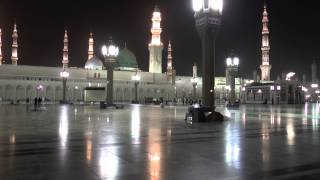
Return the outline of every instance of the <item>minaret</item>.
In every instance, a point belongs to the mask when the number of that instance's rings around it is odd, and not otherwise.
[[[3,61],[2,52],[2,32],[0,27],[0,65],[2,65],[2,59]]]
[[[270,72],[272,67],[270,64],[270,56],[269,51],[270,53],[269,35],[269,31],[268,24],[269,22],[267,8],[265,4],[264,8],[263,17],[262,23],[263,21],[262,39],[262,46],[261,51],[262,49],[262,65],[260,66],[261,72],[261,80],[264,81],[270,81]]]
[[[172,73],[173,69],[172,56],[172,52],[171,43],[169,40],[168,49],[167,66],[167,74],[168,76],[172,76],[173,74],[172,75],[173,71]]]
[[[162,73],[162,57],[163,45],[161,41],[161,35],[162,31],[161,26],[161,15],[160,11],[157,6],[154,11],[153,13],[152,22],[153,22],[151,31],[152,35],[152,39],[150,44],[149,45],[149,51],[150,55],[149,60],[149,72],[152,73]]]
[[[317,65],[315,61],[312,63],[311,69],[312,71],[312,83],[318,83],[317,80],[318,82],[317,77]]]
[[[92,59],[94,55],[94,41],[92,32],[90,32],[89,42],[88,55],[88,60]]]
[[[14,27],[14,28],[12,36],[13,40],[12,49],[12,58],[11,56],[12,65],[18,65],[18,35],[17,26],[15,22]]]
[[[302,79],[302,84],[305,85],[307,84],[307,78],[306,74],[303,74]]]
[[[197,65],[198,64],[194,63],[193,68],[193,78],[197,78],[198,77],[197,74]]]
[[[68,34],[67,30],[65,30],[64,41],[63,55],[63,59],[62,63],[63,65],[63,69],[68,68],[69,61],[68,56]]]

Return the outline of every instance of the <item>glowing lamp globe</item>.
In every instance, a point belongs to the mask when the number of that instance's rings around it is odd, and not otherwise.
[[[198,80],[197,78],[192,78],[191,81],[192,84],[197,84]]]
[[[238,66],[240,62],[239,58],[237,57],[236,56],[233,60],[233,64],[236,66]]]
[[[226,62],[227,66],[231,66],[232,64],[232,59],[231,58],[227,58]]]
[[[104,45],[102,48],[102,55],[106,57],[117,57],[119,53],[119,48],[114,45],[110,45],[108,46]]]
[[[60,77],[64,78],[68,78],[70,76],[69,72],[65,71],[61,72],[60,73]]]
[[[193,9],[195,12],[206,11],[210,10],[217,11],[221,14],[223,9],[223,0],[194,0],[192,1],[193,7]]]
[[[132,80],[135,81],[140,81],[141,80],[141,76],[137,75],[133,75],[135,76],[132,76]]]
[[[101,50],[102,50],[102,54],[104,57],[115,58],[117,57],[119,53],[119,49],[113,42],[112,38],[110,38],[108,44],[103,46]]]

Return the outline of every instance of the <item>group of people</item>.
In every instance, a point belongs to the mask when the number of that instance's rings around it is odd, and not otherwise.
[[[201,104],[201,100],[199,100],[201,99],[197,100],[190,98],[183,98],[182,100],[182,104],[185,105],[186,105]]]
[[[33,100],[34,109],[37,110],[37,108],[41,107],[42,103],[42,98],[40,97],[37,98],[36,96]],[[26,99],[27,107],[28,109],[28,105],[31,103],[29,98]]]

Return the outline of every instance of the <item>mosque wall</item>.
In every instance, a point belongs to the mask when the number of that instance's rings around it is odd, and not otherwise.
[[[2,65],[0,68],[0,98],[2,102],[6,102],[17,101],[24,102],[27,98],[32,99],[36,97],[42,97],[49,103],[59,102],[62,98],[62,81],[59,75],[63,68],[32,66],[22,66]],[[172,100],[175,98],[191,98],[192,96],[193,88],[191,82],[192,77],[181,76],[177,76],[175,85],[172,85],[165,74],[161,74],[145,72],[139,72],[141,80],[138,86],[138,98],[142,103],[146,97],[153,98],[164,98],[164,100]],[[84,89],[87,87],[106,87],[107,75],[106,70],[89,70],[78,68],[69,68],[68,71],[71,74],[67,81],[67,100],[77,102],[84,100]],[[137,72],[121,71],[114,71],[114,100],[117,102],[131,102],[134,98],[134,94],[135,90],[134,83],[131,78]],[[216,79],[216,94],[217,102],[223,103],[223,99],[226,97],[227,91],[225,87],[225,77],[221,77]],[[200,77],[197,89],[197,97],[202,97],[201,90],[202,86],[201,81]],[[240,82],[238,79],[237,82],[237,92],[239,92],[240,86]]]

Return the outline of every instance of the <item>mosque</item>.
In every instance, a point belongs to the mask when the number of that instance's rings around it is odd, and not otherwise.
[[[11,64],[4,64],[3,61],[1,47],[2,45],[0,28],[0,102],[5,103],[9,103],[24,102],[28,99],[32,99],[36,97],[41,97],[48,103],[55,103],[62,100],[63,89],[62,80],[60,73],[65,69],[70,75],[67,80],[66,96],[68,101],[73,102],[83,102],[83,103],[104,101],[106,96],[107,73],[104,66],[103,60],[96,56],[94,50],[94,35],[90,32],[88,43],[88,59],[85,63],[84,67],[73,68],[69,67],[68,49],[68,34],[65,30],[62,67],[47,67],[19,65],[18,48],[18,31],[16,23],[12,35],[13,40],[12,49]],[[193,77],[178,76],[174,67],[174,60],[171,43],[166,46],[168,53],[166,70],[162,70],[162,56],[165,45],[161,42],[161,13],[159,8],[155,8],[152,16],[151,39],[149,46],[149,71],[145,72],[141,71],[138,66],[136,57],[132,51],[130,51],[126,45],[120,52],[116,60],[117,64],[114,74],[114,102],[131,103],[135,97],[135,91],[138,90],[138,101],[145,104],[147,99],[161,99],[171,101],[174,99],[179,100],[186,98],[192,98],[197,99],[201,97],[202,80],[197,75],[197,66],[190,67],[193,71]],[[267,97],[270,102],[271,97],[270,92],[270,85],[280,86],[280,82],[270,81],[270,74],[271,66],[269,62],[269,50],[270,50],[267,12],[265,7],[263,21],[262,50],[261,81],[256,80],[247,80],[236,77],[236,98],[244,102],[252,103],[261,101]],[[228,96],[230,90],[228,87],[226,77],[216,77],[215,84],[216,103],[223,103]],[[135,87],[135,82],[132,77],[139,74],[140,79],[137,90]]]

